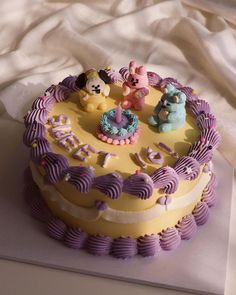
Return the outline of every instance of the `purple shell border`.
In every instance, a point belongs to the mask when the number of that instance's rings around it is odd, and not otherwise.
[[[25,173],[27,179],[25,179],[23,194],[25,200],[30,207],[32,216],[46,225],[46,233],[52,238],[61,242],[67,247],[75,249],[84,249],[91,254],[99,256],[107,255],[111,255],[119,259],[126,259],[131,258],[138,254],[144,257],[157,256],[160,251],[168,251],[176,249],[178,247],[182,240],[188,240],[193,237],[197,230],[197,226],[201,226],[207,222],[209,215],[209,208],[213,206],[216,200],[215,195],[216,179],[213,173],[209,182],[203,191],[201,200],[196,205],[191,214],[184,216],[175,226],[162,231],[161,233],[141,236],[137,238],[126,237],[112,238],[108,236],[96,235],[90,235],[78,228],[73,228],[68,226],[61,220],[53,216],[50,210],[41,196],[39,189],[33,181],[29,171],[29,173]]]
[[[57,164],[59,155],[52,153],[51,148],[44,137],[46,128],[42,125],[47,122],[49,112],[54,104],[66,100],[71,92],[78,90],[75,82],[77,76],[69,76],[57,85],[52,85],[46,90],[44,95],[36,99],[36,101],[42,100],[42,104],[33,102],[34,108],[25,115],[24,120],[26,128],[23,138],[24,143],[30,148],[31,158],[36,164],[42,163],[42,158],[49,153],[54,155],[55,161],[50,163],[50,167],[46,171],[46,177],[55,179],[55,183],[63,179],[64,172],[68,169],[67,165],[61,167]],[[196,165],[202,165],[207,163],[212,159],[213,153],[220,143],[220,136],[216,128],[215,120],[213,120],[214,116],[210,111],[209,103],[199,98],[193,91],[192,87],[186,87],[181,84],[175,79],[169,77],[163,79],[157,74],[152,72],[148,72],[149,81],[151,86],[155,87],[162,91],[167,84],[172,84],[181,91],[185,93],[187,97],[187,106],[194,117],[201,130],[200,138],[191,145],[187,155],[191,163],[195,161]],[[100,183],[99,188],[95,188],[98,189],[108,197],[114,199],[118,198],[125,187],[124,185],[132,175],[129,176],[127,180],[120,179],[113,183],[111,188],[107,187],[107,181],[108,173],[103,178],[104,183]],[[178,178],[174,189],[177,190],[179,181],[184,177],[190,180],[197,177],[199,173],[199,169],[194,169],[197,171],[193,177],[184,176],[184,172],[175,164],[172,170],[176,170]],[[173,185],[173,176],[169,175],[168,178],[169,183],[164,185],[161,178],[148,184],[156,188],[160,188],[165,190],[168,187]],[[144,200],[151,197],[153,190],[149,188],[149,192],[143,198],[142,193],[131,187],[129,191],[133,191],[133,195]],[[89,188],[94,188],[96,181],[97,177],[93,177],[92,181],[89,185]],[[66,158],[60,155],[59,162],[66,162]],[[157,168],[154,173],[158,172],[165,167]],[[140,187],[140,190],[144,190],[148,191],[146,187]],[[80,185],[76,185],[76,189],[81,192],[79,189]],[[113,84],[112,75],[109,81]],[[124,70],[124,79],[126,74]],[[208,120],[211,118],[209,122],[203,120]],[[115,193],[106,193],[110,191]],[[56,171],[57,175],[53,175]],[[178,162],[183,158],[182,156]],[[175,193],[174,190],[170,192]]]

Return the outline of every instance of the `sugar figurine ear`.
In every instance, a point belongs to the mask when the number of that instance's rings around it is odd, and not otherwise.
[[[129,70],[130,74],[135,74],[135,70],[137,66],[135,61],[131,61],[129,65]]]
[[[99,77],[107,84],[109,84],[111,82],[109,77],[106,71],[104,70],[100,70],[98,73]]]
[[[81,90],[84,86],[85,87],[87,80],[86,74],[85,73],[81,73],[78,77],[75,83],[76,83],[76,87],[77,85]]]

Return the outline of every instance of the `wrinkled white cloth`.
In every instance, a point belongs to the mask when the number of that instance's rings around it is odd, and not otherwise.
[[[236,16],[236,4],[234,0],[229,1],[189,0],[176,1],[126,0],[98,1],[86,0],[81,1],[63,0],[1,0],[0,7],[0,100],[2,104],[0,110],[1,120],[6,120],[6,112],[9,116],[7,120],[22,121],[23,116],[29,108],[31,102],[44,91],[46,87],[53,83],[57,83],[70,74],[74,75],[92,67],[101,68],[111,64],[114,68],[126,65],[131,59],[135,59],[163,77],[171,76],[176,78],[183,84],[193,87],[199,95],[210,103],[212,111],[217,117],[223,141],[220,150],[231,163],[236,167]]]

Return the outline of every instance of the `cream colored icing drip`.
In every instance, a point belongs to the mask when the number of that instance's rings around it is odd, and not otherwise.
[[[66,212],[72,216],[86,221],[98,220],[100,218],[114,223],[125,224],[136,224],[145,222],[157,218],[161,215],[168,211],[184,208],[196,201],[199,196],[209,181],[211,176],[211,172],[206,173],[202,173],[199,181],[191,191],[177,198],[173,199],[171,203],[167,205],[161,205],[157,203],[152,207],[148,209],[139,211],[125,211],[113,209],[108,206],[106,210],[102,211],[98,211],[95,207],[88,208],[77,206],[67,200],[54,187],[45,184],[43,178],[37,170],[33,165],[31,165],[32,175],[35,182],[43,193],[45,191],[49,193],[50,200],[57,203],[59,207],[62,211]]]

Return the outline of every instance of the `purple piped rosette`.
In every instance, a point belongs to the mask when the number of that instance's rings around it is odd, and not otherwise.
[[[151,197],[153,193],[154,185],[152,178],[147,174],[145,173],[135,173],[137,174],[132,175],[126,179],[125,179],[123,187],[123,192],[139,197],[141,199],[147,199]]]
[[[151,256],[155,256],[161,251],[160,240],[160,236],[157,234],[154,234],[150,235],[145,235],[138,238],[138,253],[142,256],[147,257]]]
[[[93,187],[97,189],[112,199],[118,199],[122,191],[123,183],[123,178],[117,173],[110,173],[105,175],[96,177],[94,180]]]
[[[183,240],[187,240],[191,239],[194,234],[195,234],[197,230],[197,225],[194,216],[191,214],[189,214],[182,218],[182,220],[178,223],[177,227],[180,233],[182,241]]]

